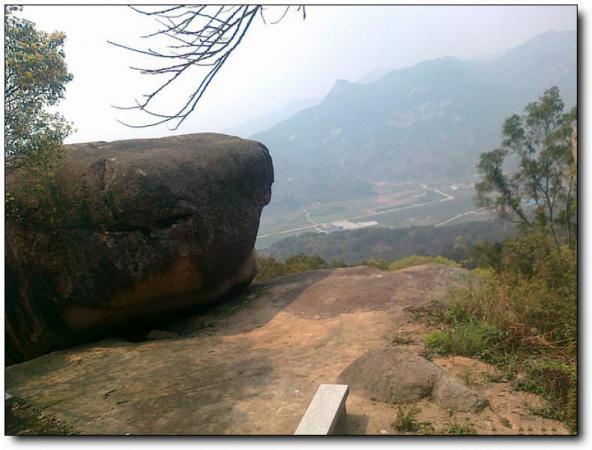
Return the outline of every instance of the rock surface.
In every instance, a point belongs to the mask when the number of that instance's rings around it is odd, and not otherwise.
[[[414,320],[409,307],[444,301],[448,290],[463,284],[467,271],[447,266],[424,265],[393,272],[384,272],[366,267],[314,271],[280,278],[264,285],[255,285],[205,314],[189,316],[160,329],[178,333],[180,338],[133,343],[120,340],[103,341],[53,353],[7,368],[5,379],[8,392],[81,434],[293,434],[320,384],[335,384],[347,367],[364,355],[376,353],[388,348],[401,348],[416,354],[423,351],[423,337],[432,331]],[[470,420],[477,434],[568,433],[559,422],[535,416],[527,408],[537,400],[534,394],[513,391],[509,383],[491,381],[497,377],[485,376],[495,369],[477,360],[460,357],[442,357],[433,359],[437,371],[462,382],[462,388],[488,400],[489,406],[478,412],[451,411],[429,396],[415,401],[421,410],[417,421],[432,422],[436,433],[445,433],[454,424]],[[359,386],[363,382],[362,375],[351,377],[351,391],[347,401],[346,434],[395,434],[396,409],[387,402],[372,398]],[[376,371],[385,367],[377,364]]]
[[[6,267],[6,353],[8,362],[21,361],[60,347],[71,345],[122,327],[132,327],[143,320],[194,305],[212,301],[251,281],[256,272],[253,250],[262,209],[270,200],[273,177],[272,161],[266,148],[258,143],[220,134],[196,134],[155,139],[89,143],[67,146],[66,158],[57,170],[53,184],[46,194],[44,211],[54,211],[52,218],[40,224],[8,224]],[[15,191],[26,182],[15,176],[6,180],[10,190]]]
[[[447,374],[443,369],[414,352],[399,348],[387,348],[366,354],[352,362],[341,374],[339,378],[339,383],[350,385],[352,389],[360,391],[373,400],[385,402],[391,404],[403,404],[412,403],[427,398],[431,399],[441,406],[450,410],[459,411],[480,411],[485,407],[487,402],[481,395],[464,385],[456,378]]]

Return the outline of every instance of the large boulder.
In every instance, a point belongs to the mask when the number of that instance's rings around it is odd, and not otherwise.
[[[398,348],[386,348],[362,355],[345,368],[339,377],[339,382],[350,386],[353,392],[367,397],[374,401],[379,401],[391,404],[404,404],[416,402],[428,397],[441,406],[450,410],[456,411],[479,412],[488,404],[483,396],[464,385],[461,381],[450,375],[440,367],[414,352]]]
[[[273,167],[268,150],[260,143],[220,134],[196,134],[164,138],[68,145],[65,158],[41,192],[42,201],[35,204],[39,213],[39,223],[29,214],[7,219],[6,262],[6,352],[8,363],[29,359],[56,348],[67,346],[174,311],[215,300],[250,282],[257,272],[253,251],[262,208],[270,201]],[[7,178],[7,191],[26,196],[31,179],[14,173]]]

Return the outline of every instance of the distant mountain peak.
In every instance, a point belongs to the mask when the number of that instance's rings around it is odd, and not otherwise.
[[[499,145],[502,123],[506,117],[521,111],[551,86],[558,86],[565,104],[569,108],[576,103],[576,75],[577,59],[576,32],[548,32],[535,37],[489,61],[478,62],[447,56],[422,62],[410,67],[394,70],[376,81],[365,84],[342,79],[337,80],[329,93],[320,104],[291,117],[255,137],[270,149],[278,175],[271,207],[275,204],[298,208],[314,200],[324,202],[349,199],[372,192],[371,181],[379,180],[436,179],[473,176],[480,153]]]

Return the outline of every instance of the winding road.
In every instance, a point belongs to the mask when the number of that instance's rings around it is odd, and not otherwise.
[[[423,183],[421,186],[425,191],[432,191],[442,195],[442,198],[435,200],[390,208],[385,210],[360,215],[353,217],[339,218],[334,221],[353,221],[388,214],[396,211],[420,207],[441,202],[453,200],[455,197],[436,188],[431,188]],[[285,234],[289,234],[295,232],[315,229],[317,232],[326,233],[328,231],[321,229],[321,227],[330,225],[330,223],[318,223],[311,218],[309,212],[305,210],[305,218],[312,224],[309,225],[298,227],[271,233],[263,234],[256,237],[259,239]]]

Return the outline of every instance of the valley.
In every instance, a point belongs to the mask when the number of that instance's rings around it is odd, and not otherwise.
[[[256,244],[257,248],[263,249],[286,237],[299,235],[306,232],[313,232],[325,234],[368,227],[401,228],[412,226],[432,225],[439,226],[467,221],[493,220],[493,216],[490,212],[475,209],[474,200],[474,190],[472,178],[442,180],[438,182],[422,182],[418,181],[394,182],[383,181],[372,183],[373,195],[353,199],[339,200],[322,203],[318,201],[292,211],[284,212],[264,209]]]

